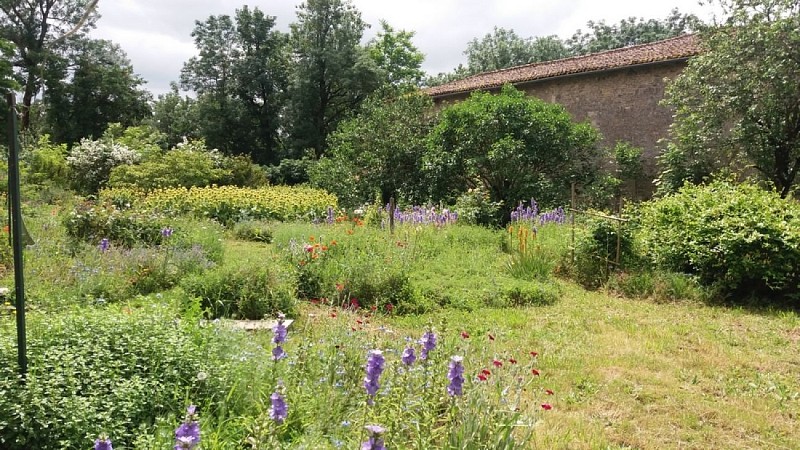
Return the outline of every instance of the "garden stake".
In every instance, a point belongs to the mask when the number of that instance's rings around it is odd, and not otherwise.
[[[15,304],[17,332],[18,362],[21,378],[24,382],[27,371],[26,338],[23,257],[23,229],[21,212],[19,166],[19,142],[17,132],[17,121],[15,103],[15,97],[13,93],[8,93],[6,97],[9,111],[9,146],[8,175],[9,185],[8,189],[11,214],[11,233],[13,248],[13,252],[16,302]]]

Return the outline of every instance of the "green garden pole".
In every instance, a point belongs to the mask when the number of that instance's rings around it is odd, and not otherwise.
[[[15,97],[13,93],[7,93],[7,100],[9,111],[9,145],[8,178],[9,182],[8,189],[11,213],[11,231],[13,250],[16,301],[15,306],[17,330],[18,361],[20,373],[24,380],[27,370],[25,308],[23,258],[23,232],[20,193],[19,156],[19,143],[17,131],[17,118],[15,104]]]

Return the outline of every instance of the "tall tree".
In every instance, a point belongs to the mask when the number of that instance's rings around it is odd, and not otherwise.
[[[660,178],[665,189],[678,188],[685,181],[698,182],[715,170],[732,166],[736,170],[751,168],[772,184],[782,197],[788,196],[795,186],[800,165],[800,28],[800,0],[720,0],[720,4],[728,18],[722,25],[710,28],[702,35],[704,51],[698,56],[691,59],[687,68],[667,89],[665,102],[676,109],[675,120],[670,131],[670,142],[662,160],[664,171]]]
[[[171,148],[187,139],[196,139],[202,137],[199,125],[199,115],[195,99],[188,96],[181,96],[178,85],[172,82],[170,92],[160,95],[153,105],[153,115],[151,119],[151,125],[165,135],[167,148]]]
[[[0,0],[0,37],[8,40],[15,44],[16,50],[14,65],[18,68],[17,75],[24,88],[23,96],[21,128],[26,131],[30,125],[30,107],[42,84],[43,65],[49,60],[56,58],[68,48],[74,38],[79,38],[94,25],[98,17],[96,10],[98,0]]]
[[[480,41],[476,38],[469,42],[464,53],[467,57],[467,69],[470,74],[474,74],[488,71],[496,70],[536,62],[566,57],[570,54],[567,49],[557,36],[550,36],[533,39],[520,37],[514,30],[495,27],[492,33],[487,33]]]
[[[9,41],[0,38],[0,93],[4,93],[18,89],[19,85],[14,78],[12,57],[14,53],[14,45]]]
[[[308,0],[297,8],[297,22],[291,25],[291,37],[296,65],[291,91],[291,128],[293,149],[297,154],[311,148],[317,157],[322,156],[326,148],[327,135],[337,128],[338,123],[352,113],[366,97],[380,85],[380,71],[359,42],[367,25],[362,21],[360,14],[349,0]]]
[[[652,42],[696,31],[702,28],[702,21],[696,16],[692,14],[681,14],[678,9],[673,9],[664,20],[637,18],[633,17],[621,20],[618,24],[609,25],[603,20],[596,22],[590,20],[587,24],[589,31],[577,30],[566,43],[573,54],[579,55]]]
[[[230,154],[242,153],[251,155],[254,160],[265,163],[276,161],[280,148],[279,130],[288,84],[288,36],[274,29],[275,17],[266,15],[257,8],[252,10],[246,6],[236,11],[234,19],[227,15],[211,16],[203,22],[198,21],[192,34],[200,54],[186,62],[181,72],[181,83],[184,89],[198,93],[197,104],[201,132],[209,145]]]
[[[367,48],[370,56],[381,70],[387,84],[395,86],[418,86],[424,74],[420,67],[425,57],[411,41],[415,33],[402,30],[395,30],[384,20],[380,21],[381,31],[368,43]]]
[[[126,55],[117,44],[105,40],[81,40],[73,46],[73,52],[50,66],[49,74],[45,82],[47,88],[44,97],[46,121],[55,142],[73,144],[84,138],[99,138],[105,131],[109,123],[118,123],[125,127],[135,125],[150,114],[150,94],[142,88],[144,80],[133,72],[132,66]]]

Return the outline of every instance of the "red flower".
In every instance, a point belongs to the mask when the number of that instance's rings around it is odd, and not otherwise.
[[[392,312],[394,307],[391,303],[389,303],[385,305],[385,307],[388,312]]]
[[[547,410],[551,410],[553,406],[547,403],[543,403],[545,404],[541,404],[542,409]]]
[[[495,339],[495,338],[492,334],[488,334],[488,337],[490,341],[494,341]]]
[[[501,367],[502,367],[503,364],[502,361],[495,359],[493,361],[493,365],[498,368]]]
[[[358,325],[362,325],[363,323],[363,321],[359,319],[357,319],[356,322]]]
[[[356,327],[351,327],[351,331],[356,331]]]
[[[540,374],[540,372],[536,369],[531,369],[531,373],[535,376],[539,376]]]
[[[509,358],[509,363],[514,364],[518,363],[517,362],[517,360],[513,358]]]
[[[482,381],[487,381],[488,377],[487,376],[483,374],[479,374],[478,377],[479,380]]]
[[[349,304],[352,308],[357,309],[361,306],[360,305],[358,301],[354,296],[352,299],[351,297]]]
[[[538,356],[538,352],[533,351],[529,353],[531,354],[530,355],[535,358],[536,357]]]
[[[330,314],[330,317],[334,318],[337,317],[337,313],[334,311],[333,310]]]
[[[464,339],[468,339],[470,336],[466,331],[462,331],[461,333],[461,337]]]
[[[484,369],[480,372],[484,375],[487,376],[491,375],[491,374],[490,370],[486,369]]]
[[[548,395],[554,395],[554,392],[551,390],[550,389],[546,389],[545,392]]]
[[[377,306],[376,305],[372,305],[370,309],[372,310],[370,311],[374,311],[373,312],[377,310]]]

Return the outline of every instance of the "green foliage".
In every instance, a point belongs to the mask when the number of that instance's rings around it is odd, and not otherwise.
[[[697,280],[685,274],[660,271],[638,270],[630,272],[621,271],[612,274],[606,284],[606,288],[627,298],[651,298],[657,301],[667,302],[689,300],[698,301],[708,299],[710,295],[709,291],[698,284]]]
[[[267,316],[275,316],[279,311],[290,317],[296,316],[296,308],[294,296],[294,285],[290,275],[277,266],[221,266],[199,275],[187,277],[181,281],[180,286],[189,294],[200,298],[202,307],[211,318],[225,317],[229,318],[259,320]]]
[[[115,447],[130,448],[135,438],[159,416],[182,414],[187,397],[200,404],[209,405],[223,396],[229,387],[222,371],[231,363],[226,363],[221,336],[212,328],[199,328],[196,316],[176,321],[174,309],[154,305],[145,307],[62,309],[61,314],[44,316],[34,314],[29,317],[28,332],[29,357],[28,375],[25,383],[20,382],[14,373],[16,354],[11,321],[0,322],[0,393],[0,442],[9,450],[35,449],[47,450],[88,448],[101,431],[112,437]],[[197,374],[213,374],[202,381]]]
[[[71,178],[69,168],[66,160],[67,150],[67,146],[63,144],[59,145],[53,144],[50,140],[50,136],[46,134],[39,138],[36,146],[22,153],[21,159],[24,165],[24,182],[28,184],[47,185],[63,187],[68,186]]]
[[[208,186],[232,176],[232,172],[218,167],[221,155],[215,154],[204,149],[177,147],[161,155],[138,164],[116,166],[110,173],[108,184],[110,188],[135,188],[150,191],[160,188],[181,187],[187,188]],[[203,147],[202,140],[199,146]]]
[[[6,94],[5,93],[14,91],[19,89],[19,84],[13,77],[13,64],[11,58],[14,53],[14,44],[4,39],[0,38],[0,93]]]
[[[156,128],[150,125],[128,126],[118,123],[109,123],[107,128],[103,136],[104,140],[118,143],[142,155],[145,160],[159,156],[163,150],[167,149],[167,136]]]
[[[46,80],[44,100],[47,104],[46,121],[55,142],[72,144],[86,138],[97,139],[103,135],[109,123],[120,123],[125,126],[133,125],[151,114],[149,104],[150,94],[140,87],[146,82],[134,73],[130,61],[119,46],[109,41],[81,39],[77,41],[75,52],[63,60],[57,59],[50,63],[52,73]]]
[[[800,209],[795,202],[781,199],[777,193],[765,191],[752,184],[735,185],[728,181],[717,181],[705,186],[685,186],[675,194],[644,204],[641,213],[641,237],[645,252],[657,266],[674,271],[696,275],[702,284],[716,286],[726,294],[738,296],[751,294],[796,295],[800,286]]]
[[[613,220],[589,216],[584,225],[584,231],[575,244],[574,255],[574,261],[564,261],[561,268],[564,273],[587,288],[594,289],[604,285],[614,271],[638,267],[641,263],[639,254],[634,239],[634,227],[628,222],[623,223]]]
[[[734,173],[754,173],[771,184],[785,198],[792,191],[800,165],[800,88],[796,81],[800,63],[796,57],[796,50],[800,44],[800,17],[797,0],[765,1],[721,0],[720,4],[728,17],[725,23],[710,28],[702,34],[703,52],[690,60],[687,69],[668,86],[664,102],[676,110],[675,120],[670,130],[670,143],[661,158],[663,171],[660,177],[661,188],[666,192],[675,192],[686,181],[698,183],[720,169],[729,169]]]
[[[492,202],[499,202],[507,208],[522,199],[535,197],[545,204],[564,204],[568,197],[570,180],[581,181],[591,177],[596,170],[598,132],[588,124],[575,124],[563,107],[529,97],[510,86],[506,86],[499,95],[479,92],[472,94],[468,100],[446,108],[430,137],[428,151],[424,159],[424,169],[431,180],[433,201],[451,201],[469,189],[480,186],[488,192]]]
[[[564,58],[570,56],[569,48],[555,35],[533,38],[522,38],[512,29],[499,28],[495,26],[493,32],[486,34],[480,41],[476,38],[469,42],[464,53],[467,57],[467,70],[470,74],[474,74],[537,62]]]
[[[579,55],[592,53],[662,40],[681,35],[698,31],[704,27],[701,20],[693,14],[682,14],[675,7],[665,19],[661,20],[630,17],[622,20],[617,24],[607,25],[604,20],[598,22],[588,21],[589,32],[585,32],[579,29],[565,42],[572,54]]]
[[[637,186],[641,181],[643,173],[642,149],[634,146],[626,142],[618,142],[613,149],[614,160],[616,164],[616,174],[621,181],[627,184],[629,198],[637,199]]]
[[[246,155],[238,155],[230,157],[224,157],[221,168],[229,173],[223,176],[220,185],[229,185],[252,188],[257,188],[269,185],[269,179],[266,170],[261,166],[254,163],[250,156]]]
[[[376,95],[364,102],[358,115],[341,123],[338,129],[330,137],[328,155],[310,170],[311,183],[335,194],[342,200],[342,205],[354,208],[370,202],[379,194],[382,203],[387,203],[393,195],[397,200],[415,204],[426,200],[427,188],[424,177],[420,177],[422,157],[425,151],[425,141],[434,123],[435,116],[430,98],[424,94],[410,93],[395,98]]]
[[[202,132],[199,125],[200,119],[196,100],[188,96],[181,97],[178,85],[172,82],[170,92],[158,96],[153,105],[153,116],[149,123],[165,136],[165,148],[172,148],[187,139],[191,140],[200,139]]]
[[[162,230],[169,226],[169,220],[163,216],[131,210],[120,210],[113,206],[86,202],[77,206],[70,214],[65,217],[64,224],[68,236],[74,239],[98,244],[102,239],[107,239],[112,243],[131,248],[136,244],[153,245],[159,244],[163,241]]]
[[[507,262],[506,271],[514,278],[525,280],[535,280],[545,281],[551,277],[555,269],[567,250],[568,244],[565,239],[566,235],[563,231],[561,225],[546,225],[533,230],[526,225],[519,225],[511,224],[508,228],[508,241],[506,245],[510,254]]]
[[[295,68],[290,90],[291,151],[296,155],[312,148],[316,158],[321,157],[327,148],[327,137],[369,94],[379,87],[381,82],[380,71],[366,49],[359,44],[367,25],[350,0],[307,0],[297,7],[297,21],[291,25],[291,44],[295,59]]]
[[[482,185],[468,190],[457,198],[453,208],[458,214],[458,221],[467,224],[486,226],[494,226],[499,225],[498,218],[500,216],[501,202],[492,202],[489,194]]]
[[[384,20],[380,20],[381,31],[367,44],[368,54],[382,72],[387,84],[400,88],[418,85],[425,74],[420,68],[425,56],[410,42],[415,33],[403,30],[396,30]]]
[[[271,184],[276,185],[282,184],[292,186],[309,182],[309,174],[316,162],[313,158],[304,157],[300,159],[290,159],[288,158],[282,159],[278,165],[270,166],[266,168],[267,176]]]
[[[164,97],[163,110],[180,112],[179,116],[162,124],[173,134],[198,131],[212,147],[220,149],[225,155],[242,154],[249,155],[253,160],[264,164],[277,162],[281,151],[279,132],[288,84],[289,65],[288,36],[275,29],[275,17],[266,15],[258,8],[244,7],[237,9],[233,18],[227,15],[211,16],[204,21],[197,21],[192,34],[200,54],[186,62],[181,73],[181,83],[184,89],[191,89],[199,95],[196,102],[180,98],[176,92]],[[192,127],[192,118],[198,122]]]
[[[271,243],[273,238],[271,228],[266,222],[248,220],[235,223],[233,229],[233,234],[238,239],[247,241],[267,243]]]

